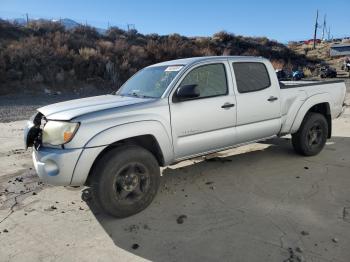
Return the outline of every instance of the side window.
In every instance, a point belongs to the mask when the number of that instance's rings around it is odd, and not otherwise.
[[[265,65],[263,63],[253,62],[238,62],[233,64],[234,73],[236,78],[238,92],[241,93],[252,92],[262,90],[269,87],[271,84],[268,72]]]
[[[187,75],[182,81],[180,86],[189,85],[193,85],[193,84],[197,85],[197,89],[199,90],[200,94],[199,98],[202,98],[215,96],[224,95],[228,93],[227,81],[225,68],[224,64],[210,64],[202,66],[196,68],[191,71]]]

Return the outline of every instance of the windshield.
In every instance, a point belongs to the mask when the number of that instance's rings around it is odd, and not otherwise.
[[[117,93],[119,95],[125,96],[146,97],[157,98],[161,97],[164,92],[171,82],[182,68],[184,66],[178,65],[176,66],[165,66],[149,67],[142,70],[138,72],[124,84],[121,88]]]

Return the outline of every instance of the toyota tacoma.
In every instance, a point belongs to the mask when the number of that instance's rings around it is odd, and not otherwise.
[[[344,109],[344,104],[346,89],[343,81],[317,81],[279,82],[274,69],[269,61],[260,57],[247,57],[224,56],[220,57],[202,57],[173,60],[149,66],[141,70],[132,77],[115,93],[57,103],[39,108],[34,116],[28,121],[24,134],[26,147],[32,147],[34,166],[39,177],[48,184],[68,186],[80,186],[85,185],[91,188],[92,195],[104,211],[116,217],[126,217],[139,212],[148,206],[155,197],[160,181],[160,168],[183,160],[205,155],[276,136],[292,135],[292,145],[297,153],[306,156],[314,156],[322,150],[332,133],[332,119],[339,117]]]

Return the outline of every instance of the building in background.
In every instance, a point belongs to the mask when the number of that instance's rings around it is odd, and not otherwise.
[[[350,56],[350,43],[345,43],[341,44],[335,44],[330,47],[330,56],[334,57],[337,56]]]

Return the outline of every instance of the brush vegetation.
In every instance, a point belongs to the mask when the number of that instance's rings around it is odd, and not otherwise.
[[[296,53],[283,44],[268,39],[264,37],[247,37],[239,36],[225,32],[219,32],[210,37],[186,37],[178,34],[164,35],[153,34],[145,35],[139,33],[135,30],[125,31],[115,27],[110,28],[105,35],[99,34],[94,28],[87,26],[80,26],[70,30],[65,30],[61,24],[56,22],[31,22],[26,27],[16,25],[0,20],[0,93],[7,93],[16,90],[15,86],[24,86],[28,88],[43,85],[68,89],[74,85],[85,84],[91,84],[99,88],[111,87],[117,89],[132,75],[143,67],[159,62],[173,59],[200,56],[240,55],[255,56],[262,56],[271,60],[276,68],[291,67],[311,67],[318,61],[306,57],[304,54]]]

